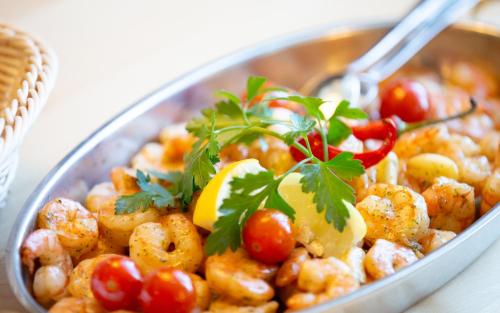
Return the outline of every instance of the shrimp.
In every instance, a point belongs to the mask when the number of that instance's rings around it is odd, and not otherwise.
[[[106,313],[107,311],[100,305],[96,299],[92,298],[65,297],[67,298],[63,298],[53,305],[48,312],[51,313]],[[127,311],[120,311],[124,313]]]
[[[79,203],[65,198],[56,198],[45,205],[40,211],[38,215],[38,227],[50,229],[57,233],[59,240],[62,245],[70,254],[73,258],[77,258],[81,255],[91,250],[97,242],[99,232],[96,217]]]
[[[422,194],[427,204],[429,217],[431,218],[430,227],[442,230],[447,230],[459,233],[471,224],[475,219],[474,189],[470,186],[445,177],[439,177],[434,180],[434,184],[424,191]]]
[[[130,238],[130,256],[138,265],[144,273],[148,273],[165,265],[191,272],[195,272],[201,264],[203,259],[203,250],[200,236],[191,221],[182,214],[174,213],[160,218],[159,223],[145,223],[136,227]]]
[[[69,277],[69,283],[67,289],[72,296],[76,297],[80,297],[93,298],[93,294],[91,290],[91,277],[94,270],[98,263],[114,255],[115,254],[103,254],[94,258],[88,259],[82,261],[74,268]]]
[[[452,159],[457,164],[459,172],[459,180],[472,186],[478,191],[482,189],[484,182],[491,173],[490,165],[487,157],[483,155],[478,155],[481,151],[481,147],[472,141],[469,137],[460,135],[453,134],[447,142],[443,142],[441,146],[436,151],[436,153],[442,154]]]
[[[356,207],[363,217],[367,225],[367,233],[365,237],[368,241],[373,242],[378,239],[385,239],[399,243],[408,246],[413,246],[419,238],[425,234],[429,226],[429,218],[427,214],[427,207],[423,197],[409,188],[408,187],[378,183],[370,187],[368,191],[369,196],[362,201],[357,203]]]
[[[163,164],[170,170],[177,169],[182,169],[183,167],[184,156],[191,151],[192,147],[197,139],[194,136],[188,133],[183,128],[183,132],[163,132],[160,136],[160,140],[164,147],[164,153],[162,159]]]
[[[445,231],[434,229],[430,229],[428,233],[425,237],[421,238],[420,243],[422,247],[422,253],[427,254],[440,247],[455,237],[457,235],[453,232],[449,231]]]
[[[80,256],[79,261],[96,257],[103,254],[112,254],[125,255],[126,251],[125,252],[125,247],[114,244],[112,241],[102,235],[100,235],[96,244],[90,251]]]
[[[313,259],[305,261],[301,267],[297,283],[298,292],[290,296],[286,302],[287,307],[291,310],[296,310],[301,309],[325,302],[329,300],[334,299],[349,293],[359,288],[359,283],[352,273],[350,269],[345,263],[334,257],[330,257],[322,259]]]
[[[267,302],[259,305],[253,306],[241,306],[235,305],[222,299],[217,299],[211,303],[209,313],[275,313],[280,305],[275,301]]]
[[[140,189],[137,184],[135,174],[132,169],[123,167],[116,167],[111,170],[111,180],[113,184],[115,190],[121,195],[128,195],[136,193],[140,191]]]
[[[164,165],[162,161],[163,155],[165,152],[165,147],[158,143],[152,142],[144,145],[141,149],[136,155],[132,157],[131,162],[133,168],[143,170],[152,170],[165,171],[167,170]],[[182,169],[182,165],[178,165],[176,169]]]
[[[257,140],[252,143],[249,148],[248,157],[257,159],[263,167],[274,170],[278,175],[283,173],[288,170],[296,163],[289,152],[289,148],[287,144],[280,140],[276,138],[272,137],[264,137],[263,140]],[[264,145],[262,141],[265,143]]]
[[[493,162],[498,154],[499,154],[500,148],[500,132],[498,131],[493,131],[486,134],[486,135],[480,142],[479,144],[481,149],[482,154],[486,156],[490,162]]]
[[[284,287],[291,284],[297,280],[300,269],[302,265],[305,261],[310,259],[308,251],[304,248],[300,247],[293,250],[291,254],[285,262],[281,266],[277,273],[275,282],[276,286],[280,287]]]
[[[118,194],[112,182],[105,182],[96,185],[91,189],[87,195],[85,203],[86,206],[89,211],[94,213],[98,213],[103,206],[109,205],[110,200],[115,200]]]
[[[205,310],[209,307],[211,300],[211,292],[206,281],[199,276],[195,274],[189,274],[189,275],[193,283],[194,288],[196,296],[196,300],[197,308],[201,310]]]
[[[277,266],[266,265],[250,258],[244,249],[240,249],[235,252],[228,250],[222,255],[213,255],[208,257],[205,264],[206,279],[209,286],[214,292],[220,296],[225,298],[230,302],[239,305],[249,305],[254,306],[262,304],[273,298],[274,294],[274,288],[269,284],[276,274]]]
[[[392,242],[382,239],[378,239],[372,247],[370,248],[365,257],[364,264],[366,271],[371,277],[377,280],[385,277],[394,273],[401,268],[410,264],[418,260],[416,254],[410,249]]]
[[[102,235],[109,243],[116,247],[128,247],[130,237],[135,227],[144,223],[151,222],[155,222],[160,218],[160,214],[158,210],[154,208],[150,208],[144,211],[136,211],[132,213],[120,214],[115,214],[115,203],[119,196],[112,184],[108,183],[103,183],[95,186],[91,189],[87,196],[86,202],[89,208],[97,217],[99,228]]]
[[[21,256],[23,264],[25,264],[31,274],[35,273],[33,283],[33,291],[36,299],[41,303],[47,304],[54,300],[58,300],[65,295],[68,278],[73,267],[70,255],[64,248],[60,242],[57,235],[54,231],[47,229],[38,229],[29,235],[25,240],[21,248]],[[35,261],[38,258],[40,263],[40,268],[35,272]]]
[[[493,174],[487,179],[484,187],[482,192],[481,211],[480,209],[481,214],[485,214],[488,211],[494,206],[500,202],[500,168],[495,170]]]
[[[449,141],[450,135],[448,129],[445,125],[436,125],[438,126],[429,127],[413,131],[402,135],[395,144],[394,151],[400,159],[406,159],[419,154],[429,152],[434,152],[445,142]]]
[[[195,141],[195,137],[189,134],[184,129],[182,132],[178,131],[170,131],[173,130],[168,128],[160,134],[160,143],[151,142],[144,145],[137,155],[133,157],[131,162],[134,169],[167,171],[176,170],[182,170],[184,167],[183,159],[185,154],[189,153]]]
[[[365,251],[361,248],[357,247],[352,247],[342,259],[350,268],[353,274],[360,284],[366,283],[367,279],[366,274],[364,267],[364,259],[366,255]]]
[[[487,72],[475,65],[467,62],[460,61],[458,62],[447,62],[442,65],[441,70],[441,75],[447,82],[459,87],[468,93],[482,98],[483,97],[494,95],[497,91],[497,86],[495,77],[491,73]]]

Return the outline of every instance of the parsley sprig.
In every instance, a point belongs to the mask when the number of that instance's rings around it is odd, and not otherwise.
[[[346,203],[353,203],[355,199],[354,191],[346,181],[364,173],[364,169],[359,161],[353,159],[352,153],[346,152],[340,153],[332,160],[323,161],[313,155],[307,135],[314,130],[321,135],[326,160],[328,155],[327,144],[337,145],[351,134],[350,128],[344,123],[344,119],[365,119],[367,114],[359,109],[350,107],[347,101],[341,102],[332,117],[327,118],[319,107],[326,102],[320,98],[299,96],[295,94],[284,97],[273,97],[281,88],[269,87],[264,77],[252,76],[247,79],[246,96],[244,100],[225,89],[215,93],[220,99],[213,108],[203,110],[201,117],[191,120],[187,125],[187,130],[198,138],[191,152],[185,156],[185,170],[176,180],[169,177],[156,177],[171,182],[169,190],[157,184],[152,184],[148,176],[137,179],[142,191],[134,195],[121,197],[117,204],[117,212],[127,213],[146,208],[152,205],[161,207],[178,203],[182,206],[189,204],[195,191],[204,188],[215,173],[221,150],[231,144],[248,144],[265,136],[274,137],[299,150],[306,158],[283,175],[277,176],[270,170],[247,174],[233,179],[230,183],[231,188],[229,197],[224,200],[220,208],[220,216],[214,225],[214,230],[208,238],[205,247],[207,254],[222,253],[228,248],[237,249],[241,243],[241,230],[247,219],[260,207],[274,208],[283,212],[293,220],[295,212],[278,193],[278,186],[288,174],[297,171],[303,174],[301,181],[303,192],[312,193],[318,212],[325,212],[326,221],[341,232],[345,228],[349,213]],[[293,114],[288,121],[275,120],[267,103],[274,100],[283,100],[296,102],[305,108],[306,115]],[[285,133],[277,133],[267,126],[281,124],[287,126],[289,131]],[[305,145],[299,143],[298,139],[304,139]]]
[[[170,191],[159,184],[151,181],[151,176],[137,169],[136,176],[136,182],[141,190],[140,192],[130,195],[123,195],[116,201],[115,210],[116,214],[121,214],[132,213],[136,211],[144,211],[151,207],[164,208],[174,206],[174,196],[171,191],[175,188],[176,183],[172,185],[172,190]],[[175,182],[174,174],[167,175],[159,174],[162,179]]]

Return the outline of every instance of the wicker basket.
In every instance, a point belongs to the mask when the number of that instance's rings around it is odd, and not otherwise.
[[[9,186],[14,178],[18,160],[18,148],[25,134],[43,107],[52,88],[57,70],[57,63],[53,54],[40,42],[28,35],[9,26],[0,24],[0,207],[4,207]]]

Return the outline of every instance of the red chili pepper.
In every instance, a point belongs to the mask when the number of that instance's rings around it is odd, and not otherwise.
[[[374,121],[362,126],[357,126],[352,128],[353,135],[357,138],[363,141],[369,139],[374,139],[383,140],[382,144],[378,149],[360,153],[354,153],[352,158],[359,160],[366,169],[378,163],[391,151],[394,146],[398,136],[398,131],[395,122],[391,119],[384,119],[382,120]],[[316,132],[308,134],[308,139],[311,146],[311,150],[314,156],[324,161],[323,152],[323,145],[321,135]],[[298,162],[305,159],[305,155],[296,148],[297,147],[291,146],[290,151],[293,158]],[[328,145],[328,158],[331,159],[342,152],[344,151],[334,146]],[[300,139],[298,143],[306,147],[306,143],[304,139]]]
[[[445,118],[432,120],[428,120],[416,123],[406,123],[389,118],[380,120],[372,121],[364,125],[352,127],[352,134],[360,140],[364,141],[368,139],[384,140],[382,144],[378,149],[360,153],[354,153],[353,158],[361,161],[364,167],[368,168],[382,161],[388,153],[392,150],[399,135],[405,132],[412,131],[416,129],[464,117],[474,112],[477,107],[477,102],[471,97],[470,102],[471,106],[468,110],[454,114]],[[308,139],[313,155],[324,162],[323,142],[320,134],[316,132],[308,134]],[[303,160],[307,157],[294,146],[290,146],[290,152],[293,158],[298,162]],[[328,145],[328,159],[330,160],[343,151],[335,146]],[[305,147],[306,143],[304,139],[301,139],[297,142]]]

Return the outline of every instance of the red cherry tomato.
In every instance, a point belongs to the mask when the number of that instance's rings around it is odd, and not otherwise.
[[[144,313],[185,313],[192,312],[196,305],[196,296],[192,280],[189,275],[181,270],[165,267],[147,276],[144,281],[144,285],[139,297],[142,309]]]
[[[91,279],[91,289],[95,297],[102,305],[106,309],[111,311],[123,309],[126,310],[133,310],[138,306],[137,298],[140,293],[142,286],[142,276],[140,271],[136,264],[130,258],[122,256],[112,256],[97,264],[93,272]]]
[[[397,116],[406,122],[417,122],[425,120],[429,111],[429,97],[427,91],[423,85],[416,81],[405,79],[401,79],[390,83],[387,87],[382,90],[381,95],[380,114],[383,119],[395,115]]]
[[[256,212],[248,219],[243,229],[243,241],[246,249],[251,257],[261,262],[268,264],[274,264],[286,260],[294,248],[295,244],[290,220],[284,213],[271,209],[263,209]]]

